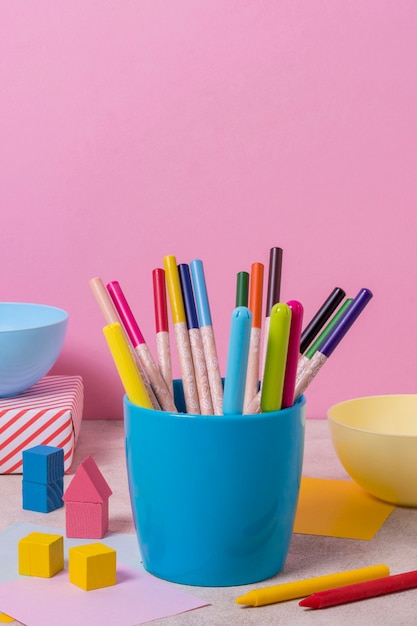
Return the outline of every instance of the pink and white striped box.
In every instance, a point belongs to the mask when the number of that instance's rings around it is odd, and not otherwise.
[[[0,399],[0,474],[22,473],[22,451],[37,445],[48,445],[62,448],[64,452],[64,469],[66,473],[70,470],[82,420],[84,393],[83,382],[81,376],[46,376],[25,392],[13,397]]]

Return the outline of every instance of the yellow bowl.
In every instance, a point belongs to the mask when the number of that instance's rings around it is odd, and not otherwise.
[[[354,481],[372,495],[396,505],[412,507],[417,507],[417,395],[410,394],[365,397],[345,401],[332,406],[328,411],[328,422],[332,442],[336,452],[344,468]]]

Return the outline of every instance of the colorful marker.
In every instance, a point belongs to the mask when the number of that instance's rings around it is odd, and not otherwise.
[[[363,288],[352,301],[344,314],[312,358],[308,367],[304,368],[303,372],[296,384],[295,395],[295,400],[304,393],[321,368],[339,344],[345,335],[357,319],[371,299],[373,295],[369,289]]]
[[[304,330],[302,331],[300,343],[300,353],[303,354],[314,339],[319,331],[321,330],[346,295],[343,289],[336,287],[331,293],[318,310]]]
[[[247,372],[244,401],[244,411],[247,408],[259,390],[259,382],[260,374],[259,370],[260,362],[261,338],[262,314],[263,281],[264,273],[264,265],[261,263],[253,263],[251,267],[249,290],[249,309],[252,314],[252,326],[251,330]]]
[[[107,284],[107,289],[128,335],[134,349],[137,353],[143,368],[146,372],[157,399],[162,409],[166,411],[177,412],[173,398],[160,371],[155,362],[142,334],[121,287],[118,281],[112,281]]]
[[[120,322],[120,318],[112,300],[101,278],[95,277],[88,282],[98,305],[102,313],[107,325]]]
[[[103,331],[126,394],[131,403],[150,409],[154,408],[138,371],[120,323],[117,322],[104,326]]]
[[[179,274],[175,255],[167,255],[163,259],[172,316],[176,342],[182,378],[184,397],[187,413],[194,414],[199,414],[200,410],[190,343],[183,300],[182,295]]]
[[[352,301],[352,298],[347,298],[336,312],[332,318],[325,327],[323,331],[318,335],[317,339],[313,342],[305,353],[306,354],[300,354],[297,366],[297,374],[296,381],[300,378],[305,367],[307,367],[315,353],[327,337],[344,314]]]
[[[294,393],[296,381],[297,367],[300,350],[300,342],[303,314],[303,307],[301,303],[295,300],[291,300],[286,303],[291,310],[291,320],[286,363],[283,389],[282,396],[282,408],[287,408],[293,405],[294,401]]]
[[[270,249],[267,292],[266,311],[267,316],[270,316],[272,307],[280,301],[281,280],[283,251],[281,247],[274,247]]]
[[[223,386],[221,377],[213,328],[203,264],[201,260],[196,259],[190,262],[190,268],[193,288],[204,352],[214,413],[216,415],[222,415],[223,391]]]
[[[236,599],[236,603],[252,606],[261,606],[291,600],[298,598],[307,596],[316,592],[359,582],[371,580],[384,577],[389,575],[390,571],[387,565],[383,564],[355,569],[342,572],[315,577],[293,582],[255,589]]]
[[[245,271],[242,271],[237,274],[236,287],[236,294],[235,305],[236,307],[241,306],[248,306],[249,282],[249,273]]]
[[[166,289],[165,272],[163,268],[157,268],[152,271],[153,292],[154,300],[155,328],[156,330],[156,344],[158,363],[159,369],[173,397],[174,395],[172,376],[171,354],[170,347],[168,312],[166,294]]]
[[[119,316],[114,304],[101,278],[95,277],[89,281],[90,287],[102,313],[107,326],[116,323],[120,323],[122,331],[125,335],[125,339],[135,363],[136,367],[145,387],[147,394],[151,400],[154,410],[160,410],[160,405],[150,384],[147,374],[144,369],[137,354],[133,350],[130,346]]]
[[[242,414],[243,408],[246,379],[251,327],[252,323],[252,312],[246,307],[236,307],[232,314],[230,331],[226,372],[224,387],[223,406],[223,411],[224,415],[235,414]]]
[[[198,322],[197,313],[191,280],[190,270],[188,264],[179,264],[178,268],[187,324],[189,335],[198,395],[201,414],[206,415],[213,415],[213,408],[205,358],[203,345]]]
[[[267,343],[267,348],[263,381],[260,400],[260,407],[262,412],[276,411],[281,409],[287,356],[292,312],[289,306],[285,303],[277,303],[271,308],[270,325]]]
[[[281,282],[282,268],[283,250],[279,247],[272,247],[270,250],[267,287],[266,308],[266,312],[264,326],[264,334],[265,340],[263,348],[263,353],[261,371],[261,378],[263,378],[263,373],[265,365],[267,342],[267,338],[269,333],[270,315],[273,305],[280,302]]]
[[[408,572],[384,577],[373,580],[351,584],[314,593],[308,597],[299,602],[299,606],[315,609],[321,609],[379,596],[401,591],[417,588],[417,570]]]

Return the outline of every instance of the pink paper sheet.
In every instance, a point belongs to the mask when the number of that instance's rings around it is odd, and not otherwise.
[[[173,585],[143,572],[118,564],[117,569],[117,585],[87,592],[68,581],[68,571],[64,570],[51,578],[23,577],[16,580],[0,584],[0,609],[28,626],[70,626],[87,623],[92,626],[136,626],[145,622],[202,607],[208,604],[200,599],[179,589]]]

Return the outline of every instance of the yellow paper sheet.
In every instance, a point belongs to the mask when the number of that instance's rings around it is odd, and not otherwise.
[[[0,611],[0,623],[3,624],[9,624],[14,621],[15,621],[14,618],[9,616],[4,613],[1,613]]]
[[[372,539],[392,512],[395,506],[379,500],[370,495],[354,482],[349,480],[334,480],[303,477],[301,483],[299,500],[294,527],[294,533],[366,540]]]

